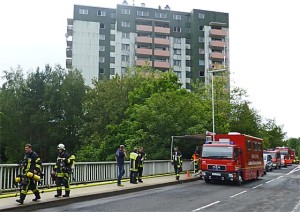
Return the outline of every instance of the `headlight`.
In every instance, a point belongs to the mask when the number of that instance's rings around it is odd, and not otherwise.
[[[231,174],[227,175],[231,178],[233,178],[233,174]]]

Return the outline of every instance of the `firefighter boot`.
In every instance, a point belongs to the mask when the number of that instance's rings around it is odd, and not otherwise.
[[[70,191],[65,191],[65,195],[64,193],[63,197],[69,197],[70,193]]]
[[[39,190],[38,192],[37,190],[35,193],[34,191],[35,197],[36,198],[32,199],[32,201],[36,201],[40,199],[41,199],[40,194]]]
[[[58,194],[54,195],[54,197],[58,197],[62,196],[62,190],[60,188],[58,191],[57,189],[57,193]]]
[[[18,199],[15,201],[21,204],[25,203],[24,202],[24,198],[25,200],[26,195],[21,193],[20,195],[20,199]]]
[[[176,176],[176,180],[179,180],[179,176]]]

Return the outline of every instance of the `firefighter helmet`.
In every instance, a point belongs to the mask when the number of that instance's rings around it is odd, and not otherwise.
[[[61,144],[58,145],[57,148],[63,150],[65,150],[65,145],[61,143]]]

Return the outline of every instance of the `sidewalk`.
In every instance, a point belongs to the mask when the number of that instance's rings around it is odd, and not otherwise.
[[[150,176],[143,179],[144,183],[134,184],[130,184],[129,179],[125,179],[121,182],[125,187],[118,187],[115,181],[111,181],[96,183],[75,185],[71,186],[71,190],[70,197],[66,198],[55,198],[54,196],[56,193],[56,188],[46,189],[41,189],[41,199],[37,202],[31,202],[34,196],[31,192],[27,195],[23,205],[21,205],[15,201],[20,196],[14,197],[15,193],[4,194],[0,194],[0,211],[29,211],[52,207],[62,205],[70,204],[76,202],[87,201],[95,199],[107,197],[149,189],[150,189],[192,181],[198,180],[199,176],[188,175],[186,174],[181,174],[179,181],[175,180],[175,176],[173,175]]]

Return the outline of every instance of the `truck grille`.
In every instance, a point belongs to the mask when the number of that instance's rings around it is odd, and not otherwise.
[[[208,165],[208,170],[217,171],[226,171],[226,166],[220,165]]]

